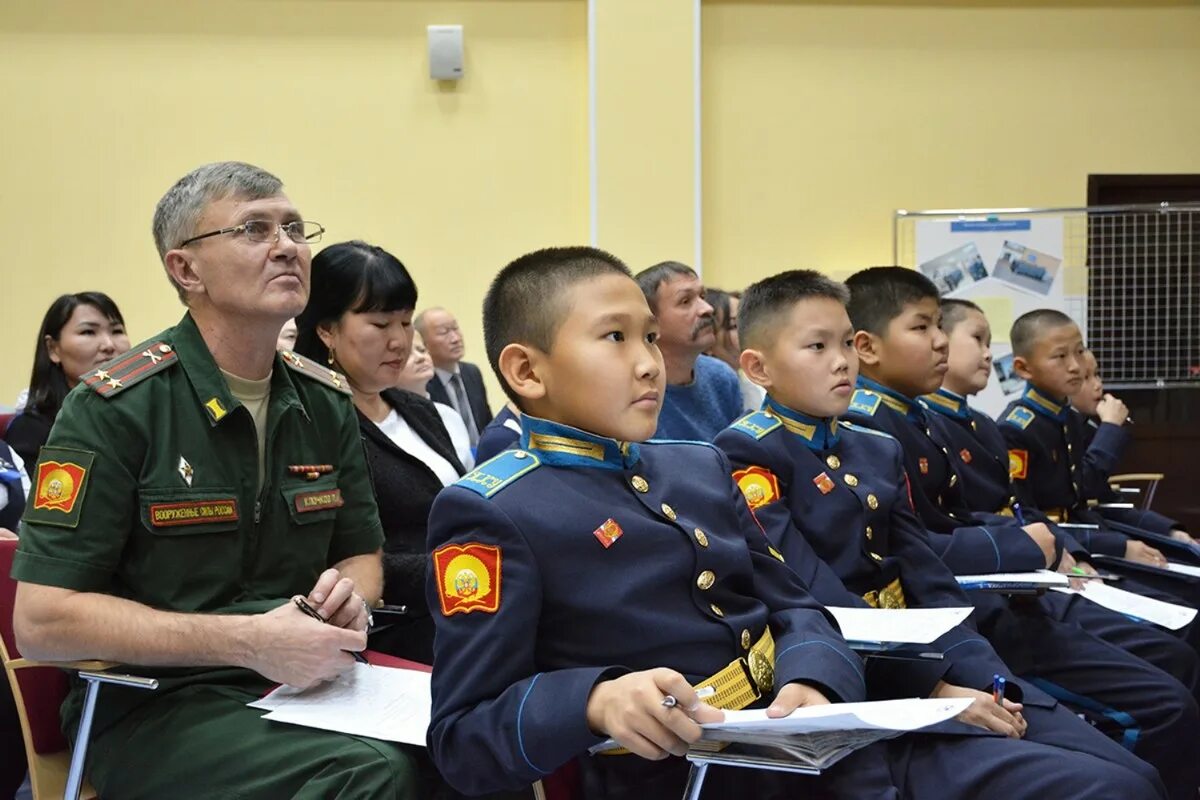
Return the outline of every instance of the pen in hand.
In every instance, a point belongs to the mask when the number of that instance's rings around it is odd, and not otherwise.
[[[1006,680],[1003,676],[995,673],[993,680],[993,696],[994,702],[998,705],[1002,705],[1004,700]]]
[[[697,699],[703,700],[716,694],[716,689],[710,686],[706,686],[696,690]],[[668,694],[661,700],[661,705],[666,708],[675,708],[678,704],[678,700],[672,695]]]
[[[298,595],[293,598],[293,602],[301,612],[319,622],[324,623],[328,621],[321,617],[319,613],[308,604],[304,597]],[[346,651],[353,657],[356,662],[369,665],[370,663],[363,653],[356,651]]]

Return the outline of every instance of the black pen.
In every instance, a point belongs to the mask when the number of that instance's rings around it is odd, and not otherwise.
[[[302,596],[297,595],[293,599],[295,604],[303,613],[319,622],[326,623],[327,621],[314,609],[310,606]],[[350,654],[356,662],[369,665],[370,663],[363,653],[358,651],[343,651]]]

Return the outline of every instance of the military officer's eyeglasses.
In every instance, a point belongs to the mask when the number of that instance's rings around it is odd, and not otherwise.
[[[315,243],[320,241],[325,230],[318,222],[297,220],[281,224],[270,220],[248,220],[240,225],[225,228],[189,238],[180,244],[179,247],[210,237],[227,234],[242,234],[250,242],[275,242],[279,240],[279,232],[283,231],[294,243]]]

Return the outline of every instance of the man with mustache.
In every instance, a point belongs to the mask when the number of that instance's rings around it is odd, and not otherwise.
[[[664,358],[667,384],[664,403],[654,438],[712,442],[718,433],[739,417],[743,412],[740,388],[736,373],[720,360],[703,354],[715,343],[716,332],[713,322],[713,308],[705,301],[703,284],[693,269],[679,262],[665,261],[641,271],[635,277],[660,325],[658,344]]]

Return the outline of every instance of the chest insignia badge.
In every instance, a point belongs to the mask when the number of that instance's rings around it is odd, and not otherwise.
[[[607,549],[613,545],[623,534],[623,530],[620,526],[613,518],[609,518],[592,532],[593,534],[604,548]]]
[[[813,479],[813,483],[823,495],[830,493],[835,487],[835,483],[826,472],[822,472]]]
[[[922,475],[927,475],[929,472],[929,462],[927,458],[921,457],[918,461],[919,470]]]
[[[187,460],[182,456],[180,456],[177,470],[179,474],[188,487],[192,486],[194,472],[193,468]]]

